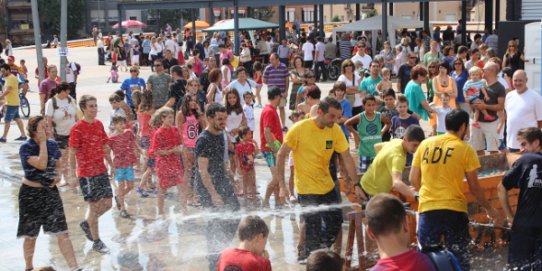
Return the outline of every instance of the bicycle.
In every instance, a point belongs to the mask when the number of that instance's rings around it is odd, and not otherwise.
[[[30,115],[31,110],[30,109],[30,104],[27,98],[26,99],[27,88],[28,84],[28,80],[19,83],[19,88],[18,93],[20,101],[19,108],[21,113],[23,117],[27,119]],[[5,114],[6,108],[5,100],[1,100],[3,101],[0,101],[0,119],[4,119],[3,118]],[[0,89],[0,93],[2,92]]]

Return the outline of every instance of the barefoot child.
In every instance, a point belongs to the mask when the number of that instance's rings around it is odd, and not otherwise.
[[[258,108],[262,108],[261,97],[260,93],[262,85],[263,85],[263,66],[261,62],[256,61],[253,66],[254,74],[253,73],[253,78],[257,85],[256,86],[256,100],[257,102],[256,107]]]
[[[388,89],[393,89],[392,85],[391,76],[391,71],[387,68],[383,68],[381,72],[382,74],[383,80],[378,83],[376,87],[377,91],[381,94],[379,95],[384,95],[385,91],[390,90]]]
[[[111,80],[112,83],[118,83],[118,77],[119,79],[118,72],[118,67],[116,61],[113,61],[112,64],[110,71],[110,77],[108,77],[107,82],[108,84]]]
[[[252,140],[252,133],[248,127],[242,127],[239,131],[238,137],[240,141],[235,147],[235,156],[237,159],[237,163],[239,166],[241,176],[242,174],[243,183],[243,187],[244,203],[245,207],[249,207],[256,208],[256,191],[254,159],[256,154],[259,152],[257,144]]]
[[[143,197],[148,197],[149,183],[153,172],[154,164],[154,158],[148,157],[147,152],[149,148],[152,134],[152,128],[150,123],[151,117],[154,113],[154,109],[152,99],[152,92],[148,91],[138,91],[133,93],[134,102],[141,101],[138,105],[137,118],[139,130],[139,135],[140,145],[143,150],[142,153],[143,160],[141,172],[143,172],[140,182],[136,191]]]
[[[174,112],[171,108],[163,107],[155,112],[151,120],[155,127],[161,126],[155,130],[152,136],[151,143],[149,150],[149,154],[155,157],[156,161],[156,172],[158,179],[159,188],[158,199],[158,206],[159,216],[165,215],[164,204],[165,191],[176,185],[179,192],[180,207],[182,212],[186,212],[186,183],[183,179],[183,170],[181,166],[180,156],[181,152],[181,137],[177,127],[174,126]]]
[[[482,71],[479,67],[475,66],[469,69],[469,80],[464,84],[463,90],[471,105],[471,109],[474,113],[474,120],[471,125],[479,129],[480,127],[477,121],[479,117],[480,111],[473,106],[472,105],[481,99],[483,99],[487,102],[490,98],[486,90],[486,81],[482,79]],[[491,115],[485,109],[481,111],[484,114],[483,118],[487,121],[494,121],[495,117]]]
[[[388,119],[392,120],[395,115],[396,117],[399,113],[396,108],[396,97],[395,92],[391,87],[390,89],[386,89],[382,94],[384,102],[380,107],[378,111],[385,115]],[[386,131],[383,131],[382,140],[384,142],[390,141],[390,140],[392,136],[391,129],[390,129]]]
[[[199,204],[192,185],[192,172],[195,160],[195,148],[200,129],[206,126],[204,114],[201,111],[196,99],[196,95],[188,92],[184,97],[181,103],[180,109],[177,113],[176,118],[176,124],[177,128],[181,133],[183,146],[182,151],[182,155],[184,170],[184,180],[186,180],[187,192],[188,199],[187,200],[189,205],[198,206]]]
[[[113,132],[109,139],[109,145],[114,155],[113,163],[114,165],[114,177],[118,184],[117,196],[116,194],[115,199],[117,209],[120,210],[120,216],[123,218],[129,218],[130,216],[126,210],[125,203],[125,196],[134,188],[134,166],[137,160],[136,151],[139,152],[140,149],[135,140],[135,136],[131,130],[127,128],[127,119],[122,116],[114,116],[112,120]]]

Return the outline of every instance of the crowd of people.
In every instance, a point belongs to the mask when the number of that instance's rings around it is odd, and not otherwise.
[[[3,143],[6,139],[10,121],[16,120],[21,133],[20,155],[25,173],[19,196],[20,221],[17,236],[24,238],[26,268],[31,270],[35,241],[40,229],[58,236],[60,248],[71,269],[78,270],[57,185],[79,186],[89,210],[80,225],[95,251],[106,253],[110,250],[100,238],[99,218],[115,205],[121,218],[130,218],[125,198],[133,189],[143,198],[156,193],[159,218],[166,218],[164,195],[170,188],[177,187],[180,213],[187,214],[192,207],[221,212],[270,208],[270,199],[274,196],[276,209],[295,202],[304,207],[330,205],[329,209],[301,214],[298,261],[307,264],[307,270],[340,270],[340,256],[318,249],[335,247],[343,220],[338,176],[361,201],[369,201],[366,211],[370,236],[378,245],[381,258],[373,270],[394,270],[394,266],[409,266],[405,270],[435,270],[426,256],[409,248],[404,206],[394,197],[382,194],[394,191],[408,198],[419,199],[418,241],[423,248],[439,245],[444,235],[445,247],[455,254],[463,270],[470,270],[467,200],[463,191],[464,177],[471,192],[497,224],[504,223],[503,214],[513,229],[508,263],[513,267],[532,263],[542,258],[539,233],[540,177],[537,168],[541,166],[540,149],[542,142],[542,97],[527,87],[527,75],[522,69],[523,57],[515,40],[510,41],[503,58],[497,57],[493,42],[495,34],[475,35],[470,46],[460,44],[458,37],[468,34],[460,29],[454,34],[450,27],[440,36],[439,28],[431,38],[425,30],[418,35],[403,30],[399,44],[393,45],[377,36],[377,48],[371,48],[372,38],[368,33],[343,33],[336,45],[314,31],[290,34],[281,41],[276,33],[258,32],[255,44],[242,32],[240,56],[233,56],[231,40],[226,33],[215,33],[207,39],[201,36],[194,42],[191,36],[169,30],[156,36],[97,36],[98,64],[111,60],[111,80],[122,85],[110,95],[111,114],[107,124],[97,119],[97,98],[90,95],[75,96],[75,86],[80,67],[71,61],[67,66],[74,74],[69,82],[57,82],[57,66],[46,64],[46,79],[39,83],[41,114],[28,119],[28,140],[18,110],[18,88],[13,73],[18,76],[22,68],[14,66],[12,55],[1,67],[4,90],[0,97],[7,100]],[[271,270],[265,249],[269,230],[261,218],[250,216],[243,218],[215,218],[208,221],[205,229],[210,270],[234,270],[227,267],[236,266],[243,270]],[[499,187],[504,214],[499,213],[485,198],[478,182],[479,154],[530,152],[516,162]],[[265,160],[272,177],[259,204],[254,160],[258,157]],[[315,83],[328,80],[324,62],[336,58],[342,58],[341,74],[330,90],[323,90]],[[516,219],[507,201],[507,190],[521,188]],[[141,66],[150,65],[153,72],[146,80],[139,76]],[[241,242],[238,249],[225,249],[237,232]],[[402,171],[410,165],[410,188],[402,181]],[[420,126],[420,122],[427,122],[432,131],[426,134]],[[289,119],[295,124],[288,127],[286,106],[292,111]],[[123,67],[131,75],[120,82]],[[40,204],[27,200],[36,196],[43,198]],[[288,184],[285,175],[287,163],[290,171]],[[109,178],[118,182],[114,192]],[[264,84],[268,92],[260,94]],[[258,120],[255,110],[262,110]],[[263,105],[261,95],[268,97]],[[256,130],[261,138],[253,138]]]

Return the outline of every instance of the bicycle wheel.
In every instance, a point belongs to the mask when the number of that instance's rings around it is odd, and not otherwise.
[[[28,118],[30,115],[30,105],[27,99],[24,95],[20,95],[20,108],[22,115],[26,118]]]

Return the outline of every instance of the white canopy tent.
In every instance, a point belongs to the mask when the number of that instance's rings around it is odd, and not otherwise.
[[[339,32],[367,31],[375,31],[383,29],[383,19],[381,15],[353,22],[349,24],[343,25],[339,27],[334,28],[332,32],[334,42],[336,42],[336,33]],[[390,42],[392,46],[396,44],[395,35],[395,29],[412,28],[424,28],[424,22],[416,20],[401,18],[402,17],[387,16],[388,23],[388,27],[387,32],[388,33]],[[373,34],[373,38],[377,36]]]

